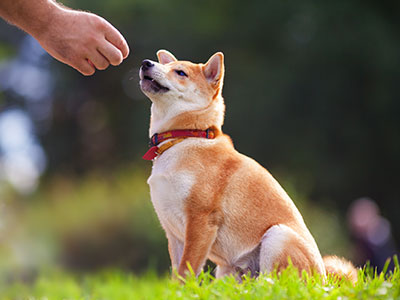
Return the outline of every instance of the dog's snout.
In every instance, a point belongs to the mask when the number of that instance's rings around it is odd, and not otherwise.
[[[146,59],[147,60],[143,60],[142,63],[142,68],[144,71],[149,69],[150,68],[154,66],[154,62],[153,64],[150,60]]]

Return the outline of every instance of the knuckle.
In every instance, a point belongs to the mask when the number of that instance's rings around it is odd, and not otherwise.
[[[88,36],[86,41],[88,46],[86,47],[91,48],[91,45],[96,45],[98,44],[98,40],[96,36],[93,34],[92,34]],[[90,51],[89,48],[88,51]]]
[[[122,40],[118,35],[115,40],[115,46],[119,48],[120,49],[122,48],[124,44]]]
[[[107,27],[108,24],[107,23],[104,19],[98,16],[96,16],[96,19],[94,21],[95,25],[94,23],[96,29],[100,31],[104,31]]]

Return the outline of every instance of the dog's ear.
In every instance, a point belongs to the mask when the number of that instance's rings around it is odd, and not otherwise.
[[[218,52],[213,55],[203,67],[203,71],[206,78],[210,83],[218,85],[222,81],[224,74],[224,56],[222,52]]]
[[[157,56],[160,64],[167,64],[171,62],[177,61],[177,60],[174,55],[169,52],[170,51],[164,50],[160,50],[157,52]]]

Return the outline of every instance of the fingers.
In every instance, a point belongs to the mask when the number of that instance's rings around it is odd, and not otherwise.
[[[90,76],[94,74],[95,72],[95,68],[93,63],[89,60],[84,60],[82,59],[79,63],[72,65],[71,66],[75,68],[77,70],[82,74],[86,76]]]
[[[96,15],[97,20],[101,20],[98,24],[98,32],[103,32],[103,39],[100,38],[94,46],[87,57],[90,65],[93,69],[90,75],[94,73],[95,69],[101,70],[105,70],[110,64],[116,66],[122,63],[123,59],[127,57],[129,53],[129,48],[123,36],[109,23],[105,20],[97,16]],[[86,75],[83,71],[82,74]]]
[[[108,59],[102,55],[99,51],[95,50],[93,50],[88,60],[92,62],[96,69],[100,70],[104,70],[108,67],[110,63]]]
[[[116,66],[120,64],[123,60],[122,53],[107,41],[105,40],[98,45],[98,50],[94,49],[89,53],[85,59],[81,59],[75,63],[70,63],[71,67],[72,66],[85,76],[89,76],[94,74],[96,69],[100,70],[104,70],[108,68],[110,64]]]
[[[90,59],[87,59],[87,61],[94,69],[95,67],[95,66]]]
[[[98,50],[101,54],[111,65],[116,66],[120,64],[123,60],[123,55],[120,50],[106,40],[103,40],[105,41],[98,46]]]
[[[46,50],[57,59],[73,67],[84,75],[89,76],[94,74],[96,70],[105,70],[109,65],[118,66],[129,55],[129,48],[123,36],[108,22],[104,19],[94,14],[83,12],[74,12],[74,15],[67,15],[68,26],[60,26],[54,27],[55,32],[51,37],[55,36],[59,38],[55,42],[54,38],[44,37],[46,40],[42,43],[48,45]],[[60,28],[69,28],[60,32],[56,30]],[[72,16],[74,21],[70,22]]]
[[[108,24],[108,25],[105,32],[105,36],[106,40],[116,47],[121,51],[124,60],[129,54],[129,49],[128,45],[126,41],[119,31],[116,29],[110,24]]]

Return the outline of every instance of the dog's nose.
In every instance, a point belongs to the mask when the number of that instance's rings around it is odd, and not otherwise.
[[[154,66],[154,65],[150,60],[146,59],[147,60],[143,60],[142,63],[142,68],[144,71],[149,69],[150,68]]]

